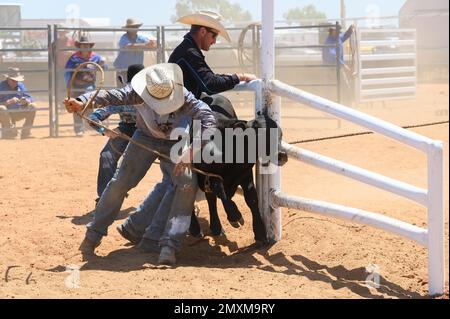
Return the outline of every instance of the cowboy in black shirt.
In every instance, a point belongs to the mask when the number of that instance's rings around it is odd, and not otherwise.
[[[176,47],[169,59],[169,63],[175,63],[179,65],[183,72],[185,87],[194,94],[196,98],[200,98],[202,92],[212,95],[233,89],[238,84],[242,81],[248,82],[256,79],[256,75],[243,73],[230,75],[224,74],[215,74],[211,69],[206,62],[202,51],[209,51],[211,45],[215,44],[219,34],[229,42],[231,42],[228,33],[220,22],[220,15],[210,12],[201,12],[180,18],[178,22],[191,25],[191,29],[189,33],[184,36],[184,41]]]

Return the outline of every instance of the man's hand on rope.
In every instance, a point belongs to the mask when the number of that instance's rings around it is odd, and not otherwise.
[[[190,169],[192,164],[191,164],[193,160],[193,152],[192,148],[190,148],[182,154],[180,158],[178,163],[175,166],[173,172],[174,176],[178,176],[182,174],[183,173],[185,169]]]
[[[85,105],[81,102],[73,98],[69,98],[71,99],[65,99],[64,102],[63,102],[68,112],[71,113],[79,112],[79,111],[83,110],[84,106]]]

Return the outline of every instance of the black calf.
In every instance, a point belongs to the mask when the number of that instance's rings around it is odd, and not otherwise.
[[[254,236],[256,241],[262,243],[267,243],[267,232],[258,207],[258,198],[253,176],[253,170],[254,163],[249,162],[249,155],[247,152],[244,156],[244,163],[225,163],[225,154],[222,154],[223,159],[222,163],[217,163],[207,164],[205,163],[195,164],[195,167],[204,171],[219,175],[223,178],[223,182],[219,179],[198,174],[198,180],[200,189],[205,192],[210,212],[210,228],[214,236],[222,235],[224,232],[218,216],[217,207],[217,198],[220,198],[222,202],[229,221],[233,227],[237,228],[244,224],[243,217],[237,206],[232,199],[236,192],[239,186],[242,188],[245,200],[252,213],[253,227]],[[232,105],[228,99],[220,95],[211,96],[203,99],[212,109],[218,123],[219,130],[224,133],[226,128],[240,129],[278,128],[279,134],[279,141],[281,141],[281,131],[278,127],[275,122],[266,116],[261,117],[249,122],[238,120]],[[200,226],[194,212],[191,221],[190,233],[195,236],[200,236],[201,232]],[[278,165],[282,165],[287,161],[287,157],[285,153],[279,152],[278,157]],[[270,150],[269,134],[269,130],[267,130],[267,144],[266,149]],[[236,162],[236,145],[234,145],[234,159]],[[247,143],[249,142],[245,139],[245,149],[248,150]],[[225,145],[224,139],[221,145]],[[222,134],[223,139],[226,134]]]

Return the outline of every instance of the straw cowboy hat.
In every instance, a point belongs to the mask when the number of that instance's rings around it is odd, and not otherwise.
[[[24,80],[24,76],[20,73],[20,69],[18,68],[9,67],[8,69],[8,73],[3,75],[7,78],[5,79],[11,79],[18,82],[23,82]]]
[[[159,115],[166,115],[174,112],[183,106],[185,101],[184,95],[183,76],[182,70],[177,64],[169,63],[165,63],[161,64],[156,64],[141,71],[133,77],[131,84],[133,89],[144,101],[151,108]]]
[[[178,19],[177,22],[189,25],[197,25],[211,28],[218,31],[218,32],[223,38],[229,42],[231,42],[231,39],[227,31],[220,21],[222,20],[222,16],[216,13],[208,11],[198,11],[196,13],[184,16]]]
[[[81,35],[77,41],[75,41],[75,47],[80,48],[81,44],[86,44],[90,45],[91,49],[93,46],[94,48],[95,42],[89,41],[88,37],[83,35],[82,37]]]
[[[139,20],[132,18],[130,18],[126,20],[126,25],[121,28],[138,28],[142,26],[144,24],[138,21]]]

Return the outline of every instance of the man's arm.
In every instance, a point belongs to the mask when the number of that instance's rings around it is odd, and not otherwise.
[[[354,25],[351,25],[348,29],[344,34],[342,37],[341,41],[344,42],[348,40],[350,38],[354,31]]]
[[[108,105],[116,106],[123,105],[139,105],[145,102],[142,99],[129,85],[125,87],[120,89],[106,90],[101,90],[95,99],[94,98],[95,106],[98,108],[104,107]],[[68,112],[72,113],[80,111],[86,104],[89,99],[96,92],[90,92],[80,96],[76,99],[68,99],[64,100],[64,104]]]
[[[155,40],[152,40],[146,37],[138,36],[139,37],[140,37],[141,42],[135,43],[131,42],[124,37],[120,40],[119,45],[120,48],[125,49],[147,49],[145,48],[153,49],[157,48],[157,44]]]
[[[138,105],[144,103],[141,97],[134,91],[130,85],[126,86],[126,87],[119,89],[105,90],[101,90],[97,96],[94,100],[97,107],[104,107],[110,105],[114,106],[127,105]],[[78,100],[85,104],[89,99],[95,92],[90,92],[77,97]]]
[[[189,116],[194,120],[198,120],[201,122],[201,126],[202,132],[209,130],[215,129],[217,126],[216,120],[211,109],[207,104],[200,100],[197,100],[192,93],[188,91],[184,87],[184,92],[186,101],[189,105],[187,109]]]
[[[27,105],[33,102],[33,98],[32,97],[27,91],[27,89],[24,83],[19,83],[19,87],[21,92],[22,92],[22,99],[23,99],[26,101],[25,105]]]
[[[125,46],[126,49],[153,49],[157,48],[157,44],[155,40],[149,40],[148,42],[144,43],[131,43]]]
[[[187,69],[191,72],[196,79],[200,86],[203,91],[208,94],[211,95],[219,93],[233,89],[240,81],[239,77],[236,74],[232,75],[215,74],[209,67],[204,60],[204,59],[196,49],[190,49],[186,52],[185,56],[175,63],[179,64],[184,64]]]
[[[71,78],[72,78],[73,71],[70,69],[74,69],[75,67],[74,63],[72,62],[72,58],[70,57],[67,61],[65,67],[64,77],[66,84],[67,88],[69,86]]]

